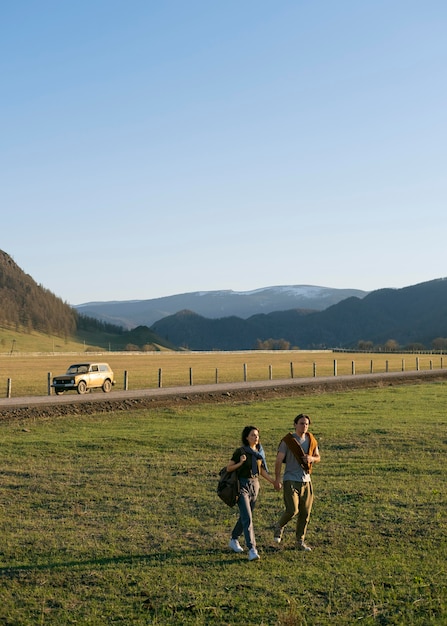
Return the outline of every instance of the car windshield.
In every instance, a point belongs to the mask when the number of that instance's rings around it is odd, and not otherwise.
[[[71,374],[84,373],[88,372],[89,366],[88,364],[74,364],[69,367],[67,371],[67,374]]]

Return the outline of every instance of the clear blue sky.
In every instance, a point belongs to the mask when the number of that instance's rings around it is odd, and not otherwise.
[[[95,300],[146,299],[192,291],[226,289],[245,291],[267,286],[302,284],[370,290],[411,285],[447,275],[445,257],[447,225],[446,127],[447,7],[445,0],[104,0],[49,1],[20,0],[0,3],[1,128],[0,153],[0,248],[39,283],[72,305]]]

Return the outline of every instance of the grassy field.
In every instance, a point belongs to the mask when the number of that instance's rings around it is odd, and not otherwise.
[[[193,384],[210,384],[216,382],[227,382],[244,381],[244,371],[249,381],[290,378],[293,370],[294,378],[313,376],[315,367],[316,376],[333,376],[335,359],[337,363],[337,375],[351,375],[354,361],[356,374],[369,373],[373,362],[373,371],[378,373],[389,371],[415,370],[418,362],[420,370],[437,369],[447,367],[447,358],[439,355],[426,354],[420,355],[391,353],[387,354],[355,354],[324,352],[286,351],[251,351],[247,352],[214,352],[206,353],[194,352],[106,353],[90,354],[75,352],[71,354],[48,353],[44,354],[23,354],[18,352],[0,354],[0,396],[5,397],[9,378],[11,382],[12,396],[46,395],[48,391],[48,374],[63,374],[71,363],[93,360],[108,362],[114,370],[117,382],[115,389],[123,390],[126,371],[129,389],[154,388],[158,386],[160,368],[162,373],[162,387],[169,387],[190,384],[191,372]]]
[[[0,327],[0,352],[7,355],[21,353],[39,353],[58,354],[70,352],[85,352],[86,349],[98,349],[103,343],[95,343],[95,337],[91,333],[80,332],[77,337],[64,338],[54,335],[48,335],[34,331],[27,333],[16,331],[11,328]],[[96,338],[103,342],[106,338],[105,334],[97,333]]]
[[[418,626],[447,624],[446,559],[446,386],[442,382],[304,397],[300,399],[159,410],[0,423],[1,445],[0,492],[0,624],[19,626],[83,624],[91,626],[115,624],[200,625],[336,626],[356,624]],[[249,423],[258,427],[272,469],[278,440],[291,428],[293,417],[302,410],[313,416],[312,430],[319,440],[322,458],[313,475],[316,498],[307,539],[314,549],[306,554],[294,551],[292,522],[278,551],[272,544],[272,528],[282,508],[281,496],[264,480],[254,521],[262,561],[252,562],[228,550],[227,545],[236,512],[226,507],[215,494],[218,471],[239,444],[241,429]]]

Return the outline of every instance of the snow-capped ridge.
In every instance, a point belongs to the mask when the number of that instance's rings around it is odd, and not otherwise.
[[[86,315],[130,329],[142,325],[150,327],[158,320],[183,310],[190,310],[204,317],[213,319],[233,316],[246,319],[254,315],[293,309],[322,310],[351,296],[362,298],[369,292],[353,289],[336,289],[310,285],[280,285],[245,291],[219,290],[213,291],[199,291],[146,300],[140,300],[86,303],[74,307]]]

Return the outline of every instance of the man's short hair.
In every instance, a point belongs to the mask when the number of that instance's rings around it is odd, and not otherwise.
[[[310,424],[311,424],[311,420],[309,416],[306,414],[301,413],[296,416],[294,420],[294,425],[296,425],[298,421],[302,418],[304,418],[308,419],[309,423]]]

